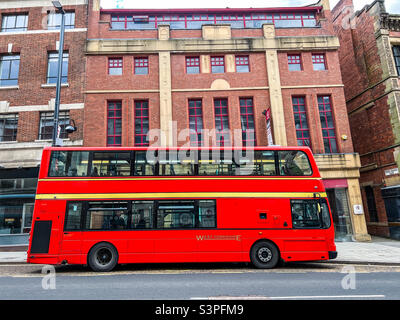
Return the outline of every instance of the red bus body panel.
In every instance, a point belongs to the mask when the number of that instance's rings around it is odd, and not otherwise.
[[[116,247],[119,257],[118,263],[206,262],[250,262],[250,251],[253,244],[259,239],[268,239],[276,244],[284,261],[329,260],[329,252],[335,251],[333,219],[329,229],[293,229],[292,224],[290,194],[297,193],[326,193],[311,151],[307,148],[292,148],[306,152],[310,160],[313,172],[313,176],[301,177],[231,176],[220,176],[216,177],[196,176],[177,177],[173,176],[145,177],[74,177],[52,178],[47,176],[51,150],[132,150],[132,148],[45,148],[43,153],[34,211],[30,241],[27,257],[28,263],[52,264],[86,264],[89,250],[97,243],[104,241],[109,242]],[[115,199],[106,196],[118,194],[118,199],[136,200],[147,199],[140,196],[149,193],[156,194],[151,200],[158,200],[157,195],[175,194],[174,199],[187,198],[216,199],[217,215],[217,228],[204,229],[166,230],[158,230],[72,231],[64,232],[64,222],[68,198],[58,196],[69,194],[80,195],[80,200],[86,200],[85,195],[104,194],[102,200]],[[48,253],[31,253],[32,235],[35,231],[35,221],[52,220],[51,235]],[[55,199],[38,199],[38,195],[55,194]],[[277,147],[256,148],[256,150],[281,150]],[[267,219],[260,219],[260,213],[267,213]],[[276,194],[276,197],[262,197],[267,193]],[[134,150],[145,150],[143,147]],[[291,148],[281,148],[286,151]],[[187,197],[182,195],[190,193]]]

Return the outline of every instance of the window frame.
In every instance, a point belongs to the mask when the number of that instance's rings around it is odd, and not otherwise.
[[[229,118],[229,103],[228,98],[215,98],[213,99],[214,109],[213,107],[214,113],[214,120],[216,135],[216,146],[230,146],[231,142],[229,129],[230,129]],[[224,126],[224,119],[226,119],[227,124],[228,124],[226,129]],[[217,130],[217,123],[219,122],[221,128]],[[226,101],[226,106],[223,106],[221,102]],[[225,140],[226,134],[228,139],[227,144],[226,144]],[[216,113],[217,109],[221,110],[220,111],[219,114]],[[219,105],[217,107],[216,102],[219,101]],[[228,130],[228,133],[223,131]],[[220,141],[222,141],[222,144],[220,144]]]
[[[149,57],[134,57],[134,67],[133,65],[135,75],[148,75],[149,73]],[[139,72],[139,70],[146,71],[144,72]]]
[[[47,70],[46,81],[47,84],[55,84],[57,83],[58,73],[58,60],[59,54],[60,53],[51,51],[52,52],[48,52]],[[66,68],[62,67],[61,83],[63,84],[67,84],[68,83],[69,61],[69,53],[68,51],[64,51],[62,60],[63,60],[62,64],[63,66],[66,62]],[[51,67],[51,62],[55,63],[56,67],[55,66],[56,70],[54,71],[54,75],[50,75],[51,71],[53,71]]]
[[[54,112],[50,111],[51,112],[45,111],[44,112],[40,112],[39,121],[39,129],[38,140],[51,140],[52,138],[53,129],[54,121]],[[70,123],[70,115],[69,110],[63,110],[59,111],[59,121],[58,123],[61,128],[59,138],[62,139],[67,139],[69,134],[65,131],[65,127],[69,125]],[[46,121],[51,121],[51,126],[44,125],[42,124]],[[46,133],[46,128],[51,128],[51,133]]]
[[[292,96],[292,106],[294,117],[295,129],[296,133],[296,137],[298,144],[298,146],[303,146],[307,146],[311,148],[311,141],[310,128],[308,124],[308,116],[306,102],[306,97],[304,96]],[[304,123],[303,123],[301,115],[305,115],[305,122],[306,128],[303,128]],[[296,117],[297,114],[298,116],[300,128],[297,128]],[[304,137],[304,132],[308,132],[308,137]],[[305,111],[301,111],[300,108],[302,105]],[[301,138],[297,137],[299,132],[301,134]],[[304,103],[300,103],[300,99],[302,99]],[[302,143],[301,145],[299,143],[299,139]],[[295,107],[297,107],[297,111],[296,112]],[[308,141],[308,144],[305,142]],[[296,98],[296,102],[295,104],[295,100]]]
[[[18,120],[19,116],[18,113],[12,113],[8,114],[1,114],[0,117],[0,127],[2,126],[1,122],[4,122],[3,127],[3,131],[1,135],[0,136],[0,142],[13,141],[17,141],[18,127]],[[12,134],[10,135],[5,135],[4,132],[6,128],[7,122],[7,121],[11,121],[12,123],[12,129],[11,127]],[[11,141],[10,139],[5,139],[5,137],[11,137]]]
[[[198,56],[186,56],[185,59],[185,66],[186,74],[199,74],[201,73],[200,66],[200,57]],[[196,72],[188,72],[189,69],[187,68],[198,68],[198,71]]]
[[[106,144],[108,147],[110,146],[114,147],[123,145],[122,144],[122,101],[118,100],[109,100],[111,101],[107,101],[107,133]],[[113,132],[110,133],[108,125],[109,121],[109,120],[113,120]],[[120,122],[121,133],[117,134],[116,126],[117,122],[115,121],[119,120]],[[121,138],[121,143],[115,143],[117,137]],[[109,143],[109,138],[112,138],[114,143]],[[113,112],[113,116],[110,116],[110,112]],[[120,111],[120,116],[117,115],[118,111]],[[118,104],[121,107],[117,108]],[[110,108],[111,105],[114,108]]]
[[[242,134],[242,145],[245,146],[256,146],[257,144],[256,133],[254,107],[254,101],[253,97],[240,97],[239,100],[240,115]],[[249,118],[253,117],[253,127],[252,129],[248,129],[249,125]],[[246,129],[243,128],[243,117],[245,117]],[[253,134],[254,139],[247,139],[249,138],[248,133]],[[246,108],[246,112],[242,114],[242,108]],[[247,105],[249,100],[251,100],[251,105]],[[247,144],[248,141],[252,141],[252,144]],[[244,105],[242,105],[242,101],[244,101]],[[243,135],[245,135],[245,139],[244,140]],[[252,112],[249,112],[249,108],[250,110]]]
[[[316,71],[324,71],[328,70],[326,55],[325,53],[312,53],[312,58],[313,70]],[[315,67],[319,65],[323,65],[324,67],[324,69],[320,69]]]
[[[15,86],[17,86],[19,81],[20,61],[20,54],[15,54],[7,55],[5,54],[0,56],[0,87]],[[3,68],[7,69],[8,67],[8,73],[7,77],[3,79],[2,77],[3,73]],[[17,71],[17,76],[16,78],[12,78],[11,76],[13,72]],[[3,80],[5,82],[10,82],[12,83],[3,84]],[[15,68],[18,70],[13,70],[13,68]],[[6,68],[5,64],[7,64]]]
[[[287,54],[288,66],[288,70],[291,72],[299,71],[303,71],[303,67],[301,54]],[[299,69],[297,70],[291,70],[291,66],[298,66]]]
[[[188,115],[189,129],[194,130],[196,133],[196,141],[192,140],[192,134],[190,134],[190,145],[193,146],[202,146],[203,144],[203,132],[202,132],[204,128],[203,109],[202,100],[201,98],[195,99],[197,98],[191,98],[193,99],[188,99]],[[198,125],[198,121],[199,117],[201,120],[201,127],[199,131]],[[193,120],[194,126],[194,128],[191,127],[191,120]],[[195,114],[191,114],[191,110],[193,110]],[[194,103],[193,107],[190,103]],[[197,104],[198,102],[200,105],[199,107]],[[200,135],[200,140],[199,138]]]
[[[210,57],[211,73],[216,74],[225,73],[225,56],[221,55],[223,56],[212,56]],[[224,71],[215,71],[219,69],[214,69],[216,68],[221,68],[222,66],[223,70]]]
[[[337,153],[339,152],[339,148],[335,123],[335,120],[333,112],[332,99],[331,95],[318,95],[317,97],[319,116],[320,114],[320,121],[322,133],[322,136],[324,144],[324,152],[328,154]],[[332,120],[333,127],[328,127],[328,115],[329,113]],[[328,138],[329,148],[329,152],[328,152],[324,142]],[[335,140],[336,150],[333,150],[331,140]],[[324,135],[324,130],[327,130],[328,135]],[[328,103],[325,102],[325,98],[329,99]],[[333,130],[334,135],[331,136],[331,132],[329,132]],[[324,123],[322,120],[322,115],[324,118]],[[323,109],[321,112],[321,106]],[[319,100],[322,99],[322,102]],[[329,106],[329,108],[326,107]]]
[[[123,75],[123,58],[121,57],[109,57],[108,60],[108,75],[114,76]],[[119,70],[120,68],[120,73],[112,73],[111,70]]]
[[[47,18],[47,30],[59,30],[61,27],[61,18],[61,13],[48,11]],[[64,26],[65,30],[72,29],[76,28],[75,27],[75,11],[66,11],[65,14],[65,22]],[[60,24],[55,24],[59,21]],[[58,20],[56,17],[60,17]],[[48,23],[52,22],[52,24]]]
[[[17,14],[4,14],[2,15],[2,19],[1,32],[23,32],[28,30],[29,13],[19,13]],[[4,24],[8,24],[7,23],[10,17],[15,17],[15,22],[13,27],[5,27]],[[17,23],[18,17],[22,17],[20,16],[24,17],[24,26],[22,27],[17,27]]]
[[[320,199],[290,199],[290,209],[291,215],[290,215],[292,223],[292,230],[317,229],[328,229],[332,226],[331,215],[328,204],[327,199],[323,198],[324,199],[318,198]],[[295,211],[294,213],[293,206],[297,203],[303,205],[303,211],[306,216],[306,205],[316,205],[317,209],[319,205],[321,208],[321,212],[318,212],[318,209],[316,213],[318,218],[319,226],[296,226],[294,217]],[[323,205],[326,209],[328,214],[329,220],[329,225],[324,225],[324,219],[322,211]],[[305,220],[301,219],[301,220],[306,221],[316,221],[312,219]],[[295,220],[300,221],[300,218]]]
[[[134,100],[134,145],[137,147],[142,147],[149,146],[149,142],[147,139],[147,135],[150,129],[150,114],[149,101],[147,100]],[[137,123],[135,122],[139,119],[140,121],[140,133],[136,133],[136,127]],[[140,143],[136,143],[136,137],[140,137],[141,142]],[[147,120],[147,128],[145,128],[144,121]],[[136,114],[139,109],[140,111],[140,117]],[[147,111],[147,116],[143,114],[143,111]],[[142,106],[147,103],[147,107]],[[140,104],[140,108],[136,107]]]
[[[236,55],[235,58],[235,64],[236,72],[241,73],[248,73],[251,71],[250,68],[250,59],[249,55]],[[238,68],[239,66],[239,70],[242,67],[247,67],[247,71],[239,71]]]
[[[395,62],[395,66],[397,71],[397,74],[400,78],[400,45],[394,45],[392,49],[394,61]]]

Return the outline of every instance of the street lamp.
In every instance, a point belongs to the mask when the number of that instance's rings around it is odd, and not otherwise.
[[[55,104],[54,117],[53,131],[52,138],[52,146],[56,146],[59,145],[59,129],[58,131],[59,124],[59,120],[60,98],[61,84],[62,70],[63,54],[64,40],[65,18],[65,12],[60,2],[58,1],[52,1],[53,6],[56,8],[57,13],[61,13],[61,20],[60,33],[59,46],[58,69],[57,77],[56,92]]]

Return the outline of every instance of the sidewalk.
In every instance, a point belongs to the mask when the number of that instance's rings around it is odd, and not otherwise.
[[[329,262],[355,264],[381,264],[400,265],[400,241],[376,237],[372,237],[372,242],[336,242],[338,257]],[[26,263],[26,252],[22,251],[15,251],[3,252],[7,249],[0,247],[0,263]]]

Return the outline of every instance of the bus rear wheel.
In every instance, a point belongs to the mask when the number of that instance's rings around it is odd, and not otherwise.
[[[253,265],[257,268],[264,269],[270,269],[276,267],[280,259],[279,251],[276,246],[272,243],[268,241],[261,241],[254,244],[251,250],[250,255],[251,261]]]
[[[116,249],[113,245],[109,243],[103,242],[104,243],[99,243],[94,246],[90,251],[88,255],[88,264],[93,271],[100,272],[108,272],[112,270],[117,265],[118,261],[118,253]]]

